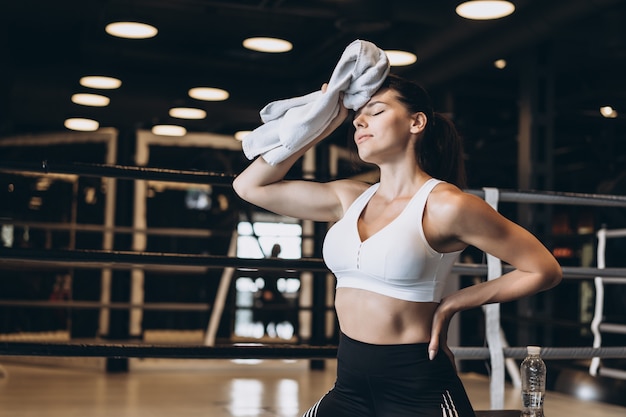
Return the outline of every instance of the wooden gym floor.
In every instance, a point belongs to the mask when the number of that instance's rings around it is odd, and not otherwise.
[[[226,360],[189,360],[131,359],[128,373],[105,373],[97,358],[30,358],[0,357],[0,417],[269,417],[298,417],[333,385],[335,369],[333,360],[327,360],[325,370],[309,370],[308,361],[303,360],[293,361],[270,360],[255,364],[234,362]],[[546,417],[626,417],[626,408],[597,402],[585,401],[559,393],[547,392],[545,402]],[[476,410],[489,410],[489,382],[486,377],[476,374],[460,375]],[[507,385],[505,395],[505,409],[520,409],[519,390]]]

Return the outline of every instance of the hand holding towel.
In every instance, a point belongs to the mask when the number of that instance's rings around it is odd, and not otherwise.
[[[260,155],[271,165],[279,163],[311,142],[328,126],[339,111],[339,97],[343,92],[343,105],[348,109],[357,110],[367,103],[371,97],[380,87],[389,72],[389,64],[386,54],[370,41],[356,40],[345,49],[329,80],[326,92],[316,91],[303,96],[271,102],[262,109],[260,113],[263,124],[246,136],[243,142],[243,150],[248,160]]]

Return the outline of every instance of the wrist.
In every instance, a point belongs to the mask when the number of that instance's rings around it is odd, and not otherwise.
[[[455,305],[454,299],[450,297],[445,297],[441,299],[440,304],[437,310],[441,314],[445,317],[449,319],[456,314],[459,310]]]

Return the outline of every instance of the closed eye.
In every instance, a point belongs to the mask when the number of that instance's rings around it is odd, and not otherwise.
[[[384,110],[383,110],[375,111],[382,107],[384,108],[385,103],[384,103],[380,101],[372,101],[367,104],[361,109],[355,112],[354,117],[355,119],[361,115],[364,110],[366,114],[377,115],[383,112]],[[374,111],[374,113],[370,112]]]

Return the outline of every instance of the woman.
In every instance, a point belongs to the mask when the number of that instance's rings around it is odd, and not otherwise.
[[[449,323],[455,313],[486,304],[511,301],[555,286],[561,280],[561,269],[554,257],[533,235],[500,215],[481,199],[461,191],[464,180],[462,147],[453,125],[441,115],[434,112],[428,95],[419,85],[389,74],[379,91],[353,116],[354,139],[360,159],[380,167],[380,182],[372,186],[355,180],[338,180],[325,183],[284,180],[285,175],[307,148],[272,167],[259,157],[234,180],[234,190],[245,200],[281,215],[334,223],[324,242],[324,260],[337,278],[335,305],[341,331],[335,386],[306,413],[306,417],[329,417],[474,416],[473,410],[455,370],[452,354],[445,341]],[[502,277],[459,290],[442,298],[443,283],[459,253],[469,245],[493,255],[516,268]],[[343,108],[340,113],[314,143],[326,137],[346,119],[348,112]]]

